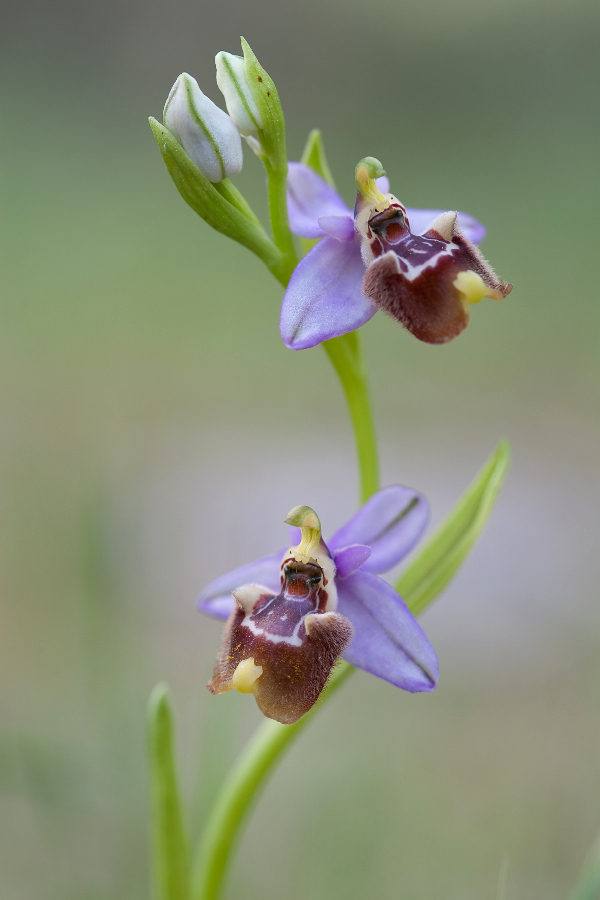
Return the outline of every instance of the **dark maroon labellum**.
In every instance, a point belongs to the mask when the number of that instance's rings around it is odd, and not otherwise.
[[[350,623],[338,613],[327,609],[331,595],[322,568],[312,562],[303,563],[290,556],[282,563],[282,589],[278,595],[256,585],[248,585],[233,594],[241,596],[228,621],[214,674],[208,685],[209,690],[216,694],[236,688],[235,674],[241,664],[252,668],[254,681],[242,690],[253,692],[258,706],[265,715],[287,724],[295,722],[314,705],[326,683],[332,668],[351,640],[352,630]]]
[[[454,227],[451,240],[446,240],[433,227],[423,235],[414,235],[410,231],[403,211],[393,206],[371,217],[368,222],[368,233],[365,237],[374,260],[368,266],[362,282],[362,292],[384,311],[399,321],[418,339],[433,344],[445,343],[457,336],[468,325],[470,299],[454,284],[460,272],[472,272],[481,277],[486,295],[499,299],[508,295],[512,287],[501,281],[476,247]]]

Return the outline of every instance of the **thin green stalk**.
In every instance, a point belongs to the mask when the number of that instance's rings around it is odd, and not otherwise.
[[[289,225],[287,206],[287,166],[285,171],[274,168],[265,159],[264,163],[268,181],[268,200],[270,220],[274,243],[281,253],[283,258],[280,267],[281,275],[275,275],[286,286],[298,261],[292,234]]]
[[[293,725],[283,725],[272,720],[265,720],[257,730],[230,774],[213,808],[211,816],[204,829],[198,863],[192,883],[192,900],[218,900],[223,884],[224,877],[244,821],[257,798],[268,777],[288,746],[306,726],[321,706],[355,669],[346,662],[340,662],[337,667],[319,703],[307,714]]]
[[[379,472],[376,434],[368,390],[367,378],[358,330],[324,342],[323,346],[339,377],[345,394],[354,431],[360,477],[360,490],[361,504],[366,502],[379,488]]]

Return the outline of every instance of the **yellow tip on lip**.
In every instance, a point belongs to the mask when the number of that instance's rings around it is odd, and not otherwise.
[[[471,270],[460,271],[453,283],[454,287],[463,295],[464,302],[470,305],[479,302],[485,297],[492,299],[503,299],[503,295],[497,290],[486,285],[480,275]]]
[[[252,693],[256,682],[263,672],[263,667],[254,665],[254,659],[251,657],[241,661],[236,668],[231,681],[231,686],[241,693]]]

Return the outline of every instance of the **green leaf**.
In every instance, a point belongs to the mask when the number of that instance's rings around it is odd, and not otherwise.
[[[156,900],[189,900],[190,888],[189,856],[176,775],[174,755],[173,720],[166,684],[157,684],[150,697],[148,710],[150,771],[150,781],[152,800],[152,827],[156,892]]]
[[[309,134],[301,159],[302,163],[308,166],[327,181],[331,186],[335,188],[334,180],[328,165],[321,133],[320,129],[313,129]],[[314,239],[300,238],[300,245],[302,249],[302,255],[306,255],[312,247],[316,245],[319,239]]]
[[[510,454],[509,443],[503,439],[458,503],[437,529],[422,550],[401,576],[396,587],[413,613],[417,616],[447,586],[470,551],[483,528],[492,509],[507,470]]]
[[[220,182],[213,184],[216,191],[228,202],[235,207],[249,219],[258,226],[262,228],[260,221],[242,194],[230,180],[226,178]]]
[[[276,271],[281,263],[281,253],[268,236],[254,215],[243,208],[245,202],[237,190],[228,182],[218,190],[204,175],[193,162],[171,132],[151,116],[149,122],[167,168],[180,194],[192,209],[212,227],[245,246],[261,258],[272,271]]]
[[[334,180],[329,167],[325,152],[321,131],[318,129],[313,129],[309,134],[301,159],[302,163],[308,166],[324,178],[335,189]]]
[[[599,838],[586,860],[577,885],[570,896],[570,900],[600,900],[600,840]]]

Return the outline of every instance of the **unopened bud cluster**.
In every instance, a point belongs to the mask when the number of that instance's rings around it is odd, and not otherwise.
[[[174,84],[164,108],[163,122],[203,175],[212,183],[218,183],[241,171],[243,163],[241,136],[245,138],[256,153],[276,169],[278,165],[286,166],[284,120],[276,88],[246,42],[242,39],[244,57],[221,51],[216,56],[216,80],[225,100],[227,114],[201,91],[195,79],[187,73],[182,73]]]

